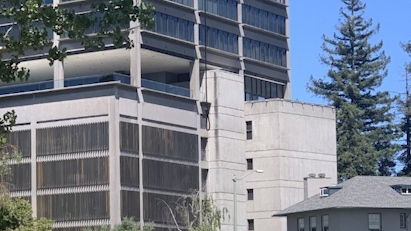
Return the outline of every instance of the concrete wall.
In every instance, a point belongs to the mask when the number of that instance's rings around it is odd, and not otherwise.
[[[140,125],[141,132],[141,125],[159,128],[191,134],[199,136],[199,117],[196,100],[147,90],[142,91],[132,87],[125,87],[112,82],[107,84],[89,85],[68,89],[52,90],[27,94],[16,94],[0,96],[0,100],[8,102],[0,106],[0,114],[4,114],[6,111],[15,110],[17,115],[17,124],[13,129],[14,131],[32,129],[31,157],[24,158],[23,163],[31,163],[31,190],[13,192],[11,196],[19,196],[30,197],[33,208],[33,215],[37,216],[37,195],[69,194],[83,192],[105,191],[109,192],[109,219],[94,220],[90,219],[77,221],[62,221],[53,223],[55,228],[82,227],[121,223],[121,191],[125,190],[141,192],[139,197],[143,198],[143,188],[142,161],[145,157],[141,150],[134,157],[140,159],[140,187],[133,188],[129,187],[124,188],[120,183],[120,155],[129,155],[120,152],[120,122],[126,122]],[[50,156],[36,156],[36,129],[93,123],[97,122],[108,122],[109,144],[109,151],[99,152],[67,153]],[[40,162],[61,161],[97,157],[109,157],[109,185],[83,186],[43,189],[37,189],[36,184],[37,178],[36,163]],[[198,168],[199,164],[195,162],[174,161],[164,157],[160,159],[164,162],[190,165]],[[156,193],[174,196],[183,196],[181,192],[166,189],[161,192],[157,189]],[[142,212],[141,217],[135,217],[136,220],[145,219]],[[29,103],[25,105],[21,104],[22,99]],[[140,212],[143,211],[143,203],[140,203]],[[141,148],[141,138],[134,141],[139,143]],[[151,193],[146,188],[144,192]]]
[[[304,218],[305,224],[305,230],[308,230],[309,226],[309,217],[315,216],[317,223],[317,230],[321,230],[321,215],[329,215],[329,230],[336,231],[361,231],[368,230],[368,214],[375,213],[381,214],[381,221],[382,231],[407,231],[407,228],[400,228],[400,213],[406,213],[406,217],[411,215],[411,209],[332,209],[330,210],[325,210],[294,214],[288,216],[288,231],[293,231],[297,230],[297,218]],[[410,227],[411,223],[407,223],[407,227]]]
[[[275,99],[273,100],[245,102],[245,121],[252,121],[252,140],[246,140],[246,158],[253,159],[254,169],[265,170],[264,174],[254,174],[247,178],[246,189],[254,189],[254,200],[247,201],[247,219],[254,219],[255,230],[265,230],[269,227],[275,227],[275,230],[286,231],[286,218],[271,218],[275,212],[286,208],[304,199],[304,177],[311,173],[324,173],[331,181],[334,185],[337,181],[336,149],[335,112],[333,108]]]
[[[232,73],[221,71],[209,71],[207,79],[208,83],[208,100],[211,104],[210,112],[209,116],[210,126],[208,133],[208,144],[209,170],[207,184],[207,191],[220,208],[224,207],[228,209],[230,220],[226,219],[223,223],[223,230],[233,230],[233,184],[232,179],[235,175],[239,177],[243,176],[245,172],[244,116],[244,88],[243,77]],[[244,181],[238,181],[237,185],[238,193],[237,199],[238,217],[238,231],[246,231],[246,221],[245,186]]]

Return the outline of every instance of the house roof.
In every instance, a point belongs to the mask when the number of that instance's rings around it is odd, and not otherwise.
[[[322,197],[318,194],[292,206],[273,215],[274,216],[285,216],[289,214],[325,209],[342,208],[407,208],[407,209],[411,208],[411,195],[402,195],[392,187],[404,185],[411,186],[411,177],[393,177],[371,176],[357,176],[338,185],[343,187],[341,189],[331,195],[326,197]]]

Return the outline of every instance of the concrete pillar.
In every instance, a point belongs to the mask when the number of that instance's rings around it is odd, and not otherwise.
[[[223,221],[222,226],[222,230],[233,230],[233,220],[234,208],[233,193],[234,191],[232,179],[235,175],[239,178],[245,175],[245,137],[244,133],[245,129],[244,114],[244,94],[243,79],[236,74],[220,71],[208,71],[208,97],[211,104],[209,117],[210,123],[210,129],[208,133],[209,166],[208,181],[208,191],[219,208],[227,208],[231,218]],[[245,180],[237,181],[237,217],[238,231],[245,231],[247,227],[246,223],[245,184]]]
[[[37,173],[36,152],[36,134],[37,122],[34,116],[32,117],[31,118],[30,126],[31,134],[31,182],[31,199],[32,213],[33,217],[37,217],[37,193],[36,195],[37,189]]]
[[[137,21],[135,22],[130,22],[130,26],[131,30],[130,31],[129,37],[133,43],[134,46],[130,49],[130,70],[131,84],[132,86],[141,87],[141,76],[142,72],[141,63],[141,41],[142,43],[141,35],[141,31],[140,24],[137,19]],[[141,2],[141,0],[134,0],[134,5],[139,5]]]
[[[190,63],[190,86],[191,94],[194,99],[199,100],[200,98],[200,81],[201,83],[200,76],[200,61],[201,55],[199,47],[199,25],[200,21],[198,7],[198,1],[194,1],[195,16],[196,20],[194,24],[194,42],[196,45],[196,57],[194,61]]]
[[[120,160],[119,123],[120,119],[119,114],[119,109],[118,100],[114,96],[109,99],[109,170],[109,195],[110,217],[110,224],[112,225],[121,223],[121,202],[120,198],[121,194],[120,171]]]
[[[286,32],[287,40],[287,47],[289,48],[287,52],[286,58],[287,62],[287,67],[288,71],[287,72],[289,79],[289,80],[286,85],[284,91],[285,89],[284,99],[291,100],[291,80],[290,61],[290,42],[289,35],[290,37],[289,26],[289,20],[287,16],[285,23]],[[287,14],[288,16],[289,14],[289,7],[286,8]],[[288,7],[288,0],[285,1]]]
[[[142,92],[140,87],[136,92],[138,97],[137,102],[137,118],[139,130],[138,129],[139,135],[139,141],[138,139],[139,145],[139,181],[140,211],[140,228],[142,231],[144,224],[144,198],[143,171],[143,157],[144,159],[143,152],[143,147],[142,139],[143,135],[142,130],[142,123],[143,123],[142,119],[143,113],[142,115],[143,101],[143,97]]]
[[[54,88],[64,88],[64,66],[62,61],[55,60],[53,65],[54,79]],[[60,36],[55,33],[53,33],[53,46],[59,47],[59,42]],[[57,7],[60,2],[60,0],[53,0],[53,7]]]
[[[193,98],[194,99],[199,100],[200,96],[200,68],[199,59],[195,59],[194,61],[190,63],[190,85],[191,95]]]

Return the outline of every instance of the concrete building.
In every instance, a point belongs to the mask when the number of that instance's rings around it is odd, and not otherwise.
[[[382,231],[386,230],[393,231],[403,231],[411,229],[411,190],[411,177],[387,177],[357,176],[341,184],[332,186],[322,187],[320,193],[275,214],[275,216],[287,216],[288,231],[301,230],[321,230],[352,231],[369,230]]]
[[[131,50],[115,49],[108,43],[104,51],[88,52],[81,48],[80,42],[53,35],[54,44],[68,49],[68,58],[50,67],[43,53],[29,51],[21,64],[31,70],[30,82],[2,84],[0,88],[0,114],[13,109],[18,113],[17,124],[9,137],[9,142],[18,145],[23,154],[22,163],[13,165],[14,173],[12,195],[29,198],[33,206],[35,215],[53,219],[57,230],[78,231],[83,227],[120,223],[121,217],[130,216],[142,222],[154,221],[157,230],[170,229],[174,227],[163,201],[171,203],[194,188],[211,196],[218,205],[227,208],[232,218],[233,211],[233,186],[231,178],[247,174],[248,160],[252,160],[255,169],[261,168],[266,173],[247,177],[238,183],[238,230],[265,230],[273,226],[279,230],[285,230],[285,219],[270,218],[273,213],[303,199],[303,178],[310,173],[324,173],[334,182],[336,177],[334,109],[330,108],[290,101],[288,0],[149,0],[155,7],[156,26],[151,30],[142,30],[133,23],[129,26],[138,28],[131,35],[135,45]],[[54,4],[83,11],[93,1],[64,1],[54,0]],[[233,218],[223,221],[223,230],[233,230]],[[255,201],[248,200],[251,190],[255,190]],[[253,140],[247,140],[250,127]],[[0,28],[7,29],[12,25],[2,24]]]
[[[271,218],[271,215],[292,205],[304,199],[304,177],[318,174],[329,184],[337,184],[336,155],[336,145],[335,112],[333,108],[275,99],[270,100],[246,102],[245,107],[245,121],[252,124],[252,136],[246,140],[246,161],[253,164],[247,169],[263,169],[265,173],[248,176],[246,187],[248,193],[253,193],[253,197],[248,196],[247,207],[247,218],[249,223],[254,223],[255,230],[267,230],[267,227],[274,227],[278,230],[287,230],[286,218]],[[320,178],[310,177],[309,182]]]

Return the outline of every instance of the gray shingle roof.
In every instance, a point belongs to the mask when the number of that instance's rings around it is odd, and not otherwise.
[[[338,208],[411,208],[411,195],[402,195],[393,189],[392,186],[399,185],[411,185],[411,177],[392,177],[370,176],[358,176],[339,184],[343,188],[328,197],[322,197],[318,194],[292,206],[277,213],[273,216],[284,216],[288,214],[325,209]]]

